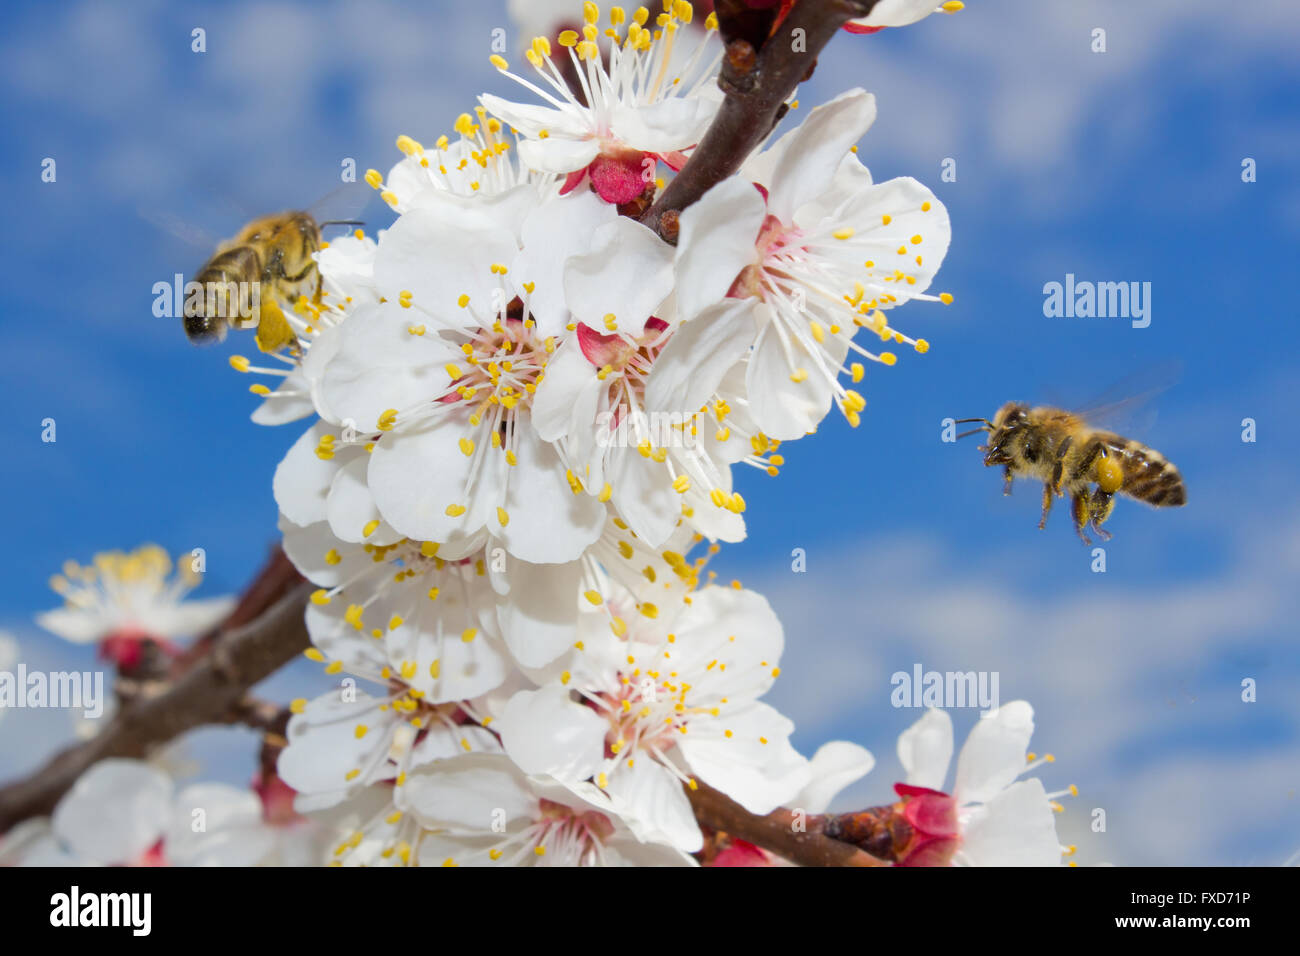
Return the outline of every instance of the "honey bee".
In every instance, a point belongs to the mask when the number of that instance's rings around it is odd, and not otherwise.
[[[320,249],[322,226],[333,224],[360,224],[347,219],[320,223],[307,211],[288,211],[252,220],[232,239],[222,243],[210,260],[198,271],[194,280],[205,292],[193,309],[187,306],[184,321],[186,334],[193,343],[223,340],[228,326],[257,327],[256,342],[263,351],[274,352],[296,339],[279,303],[290,302],[308,292],[319,302],[321,281],[313,255]]]
[[[1123,494],[1156,507],[1177,507],[1186,504],[1185,487],[1177,468],[1156,451],[1136,441],[1091,426],[1082,415],[1051,407],[1032,407],[1011,401],[1000,408],[992,421],[981,418],[956,420],[960,423],[980,422],[981,426],[957,436],[988,432],[987,444],[980,446],[986,466],[1004,466],[1004,494],[1009,495],[1015,475],[1041,480],[1044,486],[1040,529],[1044,528],[1054,498],[1069,492],[1076,531],[1087,546],[1092,543],[1086,532],[1089,527],[1107,541],[1112,535],[1101,527],[1113,511],[1115,494]]]

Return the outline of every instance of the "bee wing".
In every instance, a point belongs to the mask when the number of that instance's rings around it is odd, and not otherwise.
[[[210,256],[221,241],[218,237],[199,227],[173,214],[159,210],[137,207],[137,215],[161,232],[194,249],[196,256],[203,255]]]
[[[1181,379],[1183,367],[1181,360],[1172,359],[1135,371],[1082,401],[1051,402],[1059,407],[1069,409],[1092,425],[1122,434],[1137,435],[1150,433],[1158,413],[1151,402]]]
[[[307,212],[325,229],[330,229],[329,224],[360,222],[372,233],[390,224],[393,218],[392,212],[378,198],[378,194],[364,181],[344,184],[308,207]],[[352,225],[342,225],[348,231],[359,227]],[[383,207],[382,214],[379,207]]]

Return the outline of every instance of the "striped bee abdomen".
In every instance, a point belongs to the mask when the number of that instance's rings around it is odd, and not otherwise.
[[[1175,466],[1166,460],[1157,452],[1131,440],[1119,439],[1107,443],[1110,450],[1118,456],[1122,471],[1123,479],[1119,492],[1156,507],[1176,507],[1186,504],[1186,494],[1181,475]]]

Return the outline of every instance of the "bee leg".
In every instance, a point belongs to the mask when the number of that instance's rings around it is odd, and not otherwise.
[[[1092,542],[1084,532],[1090,518],[1089,512],[1088,499],[1083,491],[1075,491],[1071,497],[1072,515],[1077,533],[1085,545],[1090,546]]]
[[[1052,503],[1053,494],[1051,483],[1044,483],[1042,515],[1038,527],[1040,530],[1044,529]]]
[[[1090,469],[1098,456],[1105,454],[1105,445],[1100,439],[1094,439],[1088,446],[1076,466],[1072,470],[1070,476],[1072,480],[1086,479]]]
[[[1061,484],[1063,476],[1065,456],[1073,443],[1073,436],[1067,436],[1061,443],[1056,452],[1056,460],[1050,484],[1054,494],[1062,498]]]
[[[1107,493],[1099,487],[1092,492],[1089,510],[1089,514],[1091,525],[1094,531],[1107,541],[1111,540],[1112,534],[1100,527],[1108,519],[1114,508],[1114,493]]]
[[[1008,496],[1012,493],[1013,473],[1011,468],[1009,465],[1004,468],[1004,487],[1003,492],[1004,496]]]

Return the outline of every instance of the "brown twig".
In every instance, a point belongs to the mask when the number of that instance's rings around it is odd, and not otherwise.
[[[820,51],[848,20],[867,15],[878,0],[798,0],[786,18],[768,35],[760,39],[754,32],[753,23],[737,4],[718,5],[722,37],[727,46],[717,81],[725,96],[715,119],[683,168],[639,221],[657,230],[666,241],[675,241],[675,218],[663,219],[690,206],[712,187],[737,171],[752,151],[765,139],[783,114],[786,102],[800,81],[810,74]],[[724,10],[725,5],[738,8],[730,18]]]
[[[801,818],[792,811],[779,809],[762,817],[751,813],[722,793],[697,781],[695,789],[686,789],[698,822],[744,840],[802,866],[888,866],[887,862],[879,859],[847,843],[833,839],[820,832],[824,821],[819,815]]]
[[[242,704],[247,689],[275,671],[309,646],[303,613],[312,586],[301,582],[250,622],[220,634],[207,643],[208,652],[155,696],[142,697],[126,705],[105,729],[89,740],[65,750],[26,778],[0,789],[0,834],[26,818],[50,813],[59,799],[91,765],[108,757],[143,758],[151,749],[187,731],[206,724],[229,722]]]

